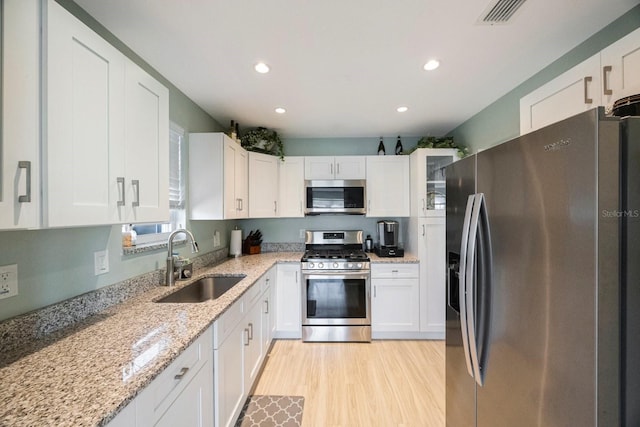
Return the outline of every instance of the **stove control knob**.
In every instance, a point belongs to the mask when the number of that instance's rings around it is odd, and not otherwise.
[[[310,262],[308,265],[309,268],[312,269],[316,266],[315,265],[313,262]]]
[[[323,267],[324,269],[324,265],[321,261],[319,264],[318,262],[318,268],[322,269]]]
[[[348,269],[352,269],[353,268],[353,264],[352,263],[348,263],[347,266]]]
[[[362,268],[362,263],[357,263],[357,268]]]
[[[333,263],[333,268],[336,269],[339,267],[339,264],[336,262]]]

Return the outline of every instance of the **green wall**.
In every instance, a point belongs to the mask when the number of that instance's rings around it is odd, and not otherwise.
[[[0,265],[18,264],[19,296],[0,300],[0,320],[33,310],[163,267],[166,256],[165,250],[123,257],[121,253],[121,242],[120,226],[95,227],[25,231],[0,231]],[[112,35],[74,3],[67,0],[59,0],[61,4],[169,88],[170,94],[170,120],[185,129],[185,133],[194,132],[221,131],[222,126]],[[215,230],[221,231],[221,247],[228,246],[228,239],[233,221],[198,221],[187,225],[193,232],[200,246],[200,253],[213,251],[213,235]],[[110,273],[94,276],[93,252],[106,249],[110,252]],[[184,247],[178,251],[189,254],[189,250]]]
[[[606,27],[549,65],[450,132],[455,141],[470,148],[470,152],[475,152],[519,136],[520,118],[519,119],[520,98],[597,53],[606,47],[634,30],[640,27],[640,5],[638,5]]]

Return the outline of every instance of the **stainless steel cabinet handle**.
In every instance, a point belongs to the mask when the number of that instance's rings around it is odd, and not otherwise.
[[[243,211],[243,200],[242,198],[238,199],[240,200],[240,211]]]
[[[336,165],[337,171],[336,175],[340,175],[340,165],[339,163]]]
[[[593,99],[588,97],[588,87],[591,82],[592,82],[592,77],[590,76],[586,76],[588,77],[584,77],[583,81],[584,87],[584,103],[587,104],[591,104],[593,103]]]
[[[249,331],[246,327],[244,330],[245,340],[244,344],[245,346],[249,346],[250,342],[248,341],[250,340],[249,335]]]
[[[422,211],[425,211],[426,209],[426,199],[424,198],[420,199],[422,200]]]
[[[264,304],[265,308],[264,314],[269,314],[269,302],[268,300],[264,300]]]
[[[140,205],[140,195],[139,188],[140,190],[139,180],[132,180],[131,183],[134,188],[135,188],[134,195],[134,200],[132,203],[132,207],[139,207]]]
[[[124,206],[125,204],[125,181],[124,177],[117,177],[117,182],[119,190],[121,196],[117,203],[117,206]]]
[[[18,161],[18,169],[26,169],[26,194],[18,196],[18,203],[27,203],[31,202],[31,161]]]
[[[374,298],[378,297],[377,296],[377,286],[374,286]]]
[[[251,323],[248,324],[249,330],[249,340],[253,340],[253,324]]]
[[[604,65],[602,74],[603,84],[603,94],[606,95],[611,95],[613,94],[613,90],[609,87],[608,82],[608,78],[612,70],[612,66],[605,66]]]
[[[187,367],[183,367],[178,374],[174,376],[174,379],[179,380],[181,380],[186,374],[189,370],[189,368]]]
[[[277,201],[274,201],[274,213],[277,213]]]
[[[334,173],[333,168],[333,164],[330,164],[330,174],[333,175]]]
[[[422,226],[422,236],[424,237],[426,234],[426,228],[424,224]]]

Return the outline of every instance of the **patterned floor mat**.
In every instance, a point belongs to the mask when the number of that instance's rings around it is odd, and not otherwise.
[[[235,427],[301,427],[304,402],[304,397],[300,396],[265,396],[255,395],[249,397],[245,403]]]

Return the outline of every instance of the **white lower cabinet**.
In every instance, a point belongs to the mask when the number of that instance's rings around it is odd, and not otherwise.
[[[135,403],[135,426],[173,426],[177,425],[192,426],[210,426],[213,422],[212,389],[213,382],[211,365],[212,349],[211,333],[209,329],[184,351],[148,386],[141,393],[129,406]],[[130,409],[126,407],[123,417]],[[122,420],[119,415],[115,420]]]
[[[266,352],[271,343],[271,339],[266,337],[264,332],[269,329],[269,301],[271,293],[270,283],[274,267],[262,277],[213,324],[213,353],[214,365],[213,372],[214,394],[214,426],[219,427],[226,427],[233,426],[252,387],[257,377],[265,357]]]
[[[276,295],[276,338],[299,339],[302,337],[301,312],[301,288],[300,263],[277,264]]]
[[[371,310],[372,318],[372,334],[383,332],[419,332],[420,307],[419,301],[419,269],[418,264],[385,263],[380,265],[373,263],[371,268],[372,302]]]

